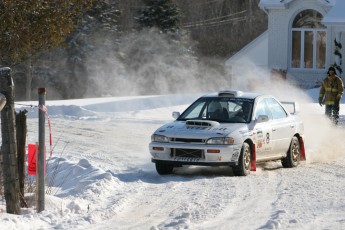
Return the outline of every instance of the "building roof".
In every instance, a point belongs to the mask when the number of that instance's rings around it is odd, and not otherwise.
[[[251,42],[244,47],[238,52],[226,61],[226,65],[235,65],[239,63],[248,62],[248,61],[254,63],[259,66],[268,66],[268,31],[266,31],[263,33]]]
[[[260,0],[259,5],[260,8],[265,9],[285,9],[288,5],[291,2],[295,0]]]
[[[259,5],[260,8],[263,9],[286,9],[289,5],[292,2],[296,0],[260,0]],[[335,4],[335,3],[337,0],[319,0],[318,1],[327,6],[329,6],[333,7]],[[340,2],[340,1],[344,1],[342,0],[338,0]]]
[[[336,4],[335,5],[324,17],[322,21],[322,23],[326,25],[327,26],[332,26],[336,29],[338,29],[344,31],[345,31],[345,1],[343,0],[336,0]]]

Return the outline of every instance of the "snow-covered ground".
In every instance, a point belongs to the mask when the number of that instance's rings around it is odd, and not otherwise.
[[[4,200],[0,201],[0,229],[188,229],[345,229],[345,157],[344,127],[332,127],[323,115],[323,109],[316,102],[318,88],[305,92],[288,91],[284,98],[280,91],[274,92],[280,100],[295,99],[300,100],[301,110],[300,116],[305,120],[305,136],[307,160],[298,167],[291,169],[282,168],[280,162],[267,163],[259,165],[257,170],[246,177],[234,177],[230,168],[224,167],[185,167],[177,169],[173,175],[159,176],[150,160],[148,149],[151,133],[161,125],[172,120],[171,111],[182,111],[200,95],[176,95],[90,99],[46,102],[51,120],[53,143],[53,157],[49,157],[46,184],[45,210],[40,213],[36,212],[35,195],[25,194],[30,206],[22,209],[22,215],[11,215],[6,213]],[[37,107],[27,107],[22,104],[32,105],[38,102],[17,103],[17,109],[28,109],[28,143],[35,143],[38,139]],[[341,113],[344,122],[345,105],[341,105]]]

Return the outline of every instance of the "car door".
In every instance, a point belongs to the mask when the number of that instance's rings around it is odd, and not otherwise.
[[[266,116],[270,119],[268,121],[257,123],[259,122],[255,122],[254,131],[255,138],[254,138],[256,146],[257,158],[258,161],[271,157],[272,152],[273,148],[273,144],[271,140],[272,133],[272,129],[270,124],[272,121],[272,116],[269,110],[266,102],[265,99],[260,99],[256,104],[254,110],[254,116],[255,120],[258,120],[259,116],[262,115]]]
[[[272,154],[277,155],[281,155],[279,156],[285,155],[289,147],[291,139],[294,134],[294,125],[292,122],[291,118],[287,112],[276,99],[272,98],[267,98],[266,101],[271,114],[273,118],[271,122],[272,130],[272,134],[271,139],[273,147],[273,151]]]

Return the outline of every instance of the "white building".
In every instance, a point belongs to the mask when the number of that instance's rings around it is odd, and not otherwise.
[[[252,72],[259,73],[266,76],[271,75],[273,69],[282,73],[283,77],[297,85],[304,87],[312,87],[320,83],[325,75],[329,66],[334,65],[338,68],[337,75],[344,76],[340,70],[345,70],[345,66],[342,60],[345,56],[345,0],[260,0],[259,7],[268,14],[268,30],[241,50],[236,54],[226,61],[226,65],[231,69],[233,78],[238,80],[236,76],[241,76],[244,70],[249,68]]]

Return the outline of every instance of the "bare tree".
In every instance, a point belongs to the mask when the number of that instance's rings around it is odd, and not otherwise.
[[[252,40],[254,38],[266,30],[267,26],[267,18],[265,14],[258,6],[259,0],[236,0],[232,1],[222,0],[198,0],[194,1],[182,0],[176,0],[177,3],[183,14],[181,27],[190,31],[192,39],[198,42],[198,47],[199,55],[203,56],[225,58],[230,56]]]

